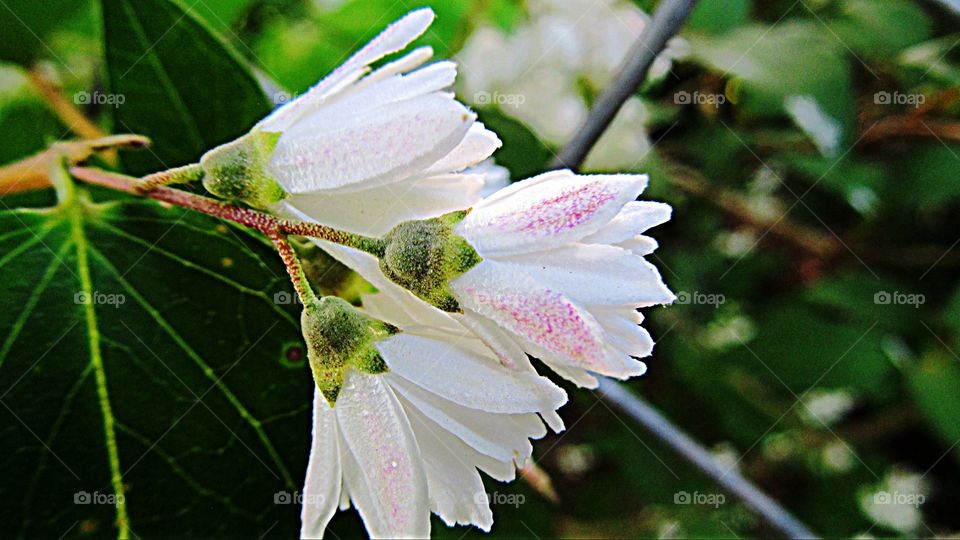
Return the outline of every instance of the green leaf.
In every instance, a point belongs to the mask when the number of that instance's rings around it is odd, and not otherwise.
[[[948,144],[941,141],[932,141],[927,143],[912,146],[909,152],[899,156],[894,165],[898,170],[900,179],[894,200],[928,208],[937,208],[960,198],[960,177],[956,174],[960,160],[960,144]]]
[[[6,502],[0,532],[5,537],[258,537],[267,533],[287,537],[297,534],[299,505],[274,503],[274,493],[300,491],[308,453],[312,380],[302,361],[291,362],[290,347],[302,347],[295,306],[274,302],[276,293],[290,293],[290,285],[278,258],[263,240],[192,212],[144,201],[94,202],[85,190],[78,190],[74,199],[55,209],[0,212],[0,264],[4,277],[0,325],[8,330],[0,345],[0,412],[3,430],[0,440],[0,496]]]
[[[69,26],[83,25],[89,20],[87,16],[92,9],[92,2],[80,0],[52,0],[41,2],[30,0],[5,0],[0,6],[0,60],[10,61],[29,66],[37,59],[46,58],[60,61],[64,51],[57,51],[53,39],[57,31]]]
[[[123,160],[128,173],[139,175],[196,161],[205,150],[238,137],[270,111],[271,106],[258,83],[235,54],[188,11],[169,0],[102,0],[105,47],[110,92],[117,104],[113,109],[114,131],[142,134],[154,140],[151,150]]]
[[[926,420],[948,446],[953,445],[960,439],[960,403],[957,399],[957,390],[960,386],[960,362],[954,357],[941,354],[929,354],[918,365],[909,367],[906,374],[909,387],[914,399]],[[960,459],[960,451],[955,451],[954,456]]]
[[[932,21],[918,4],[910,0],[886,0],[879,2],[872,0],[846,0],[841,7],[841,16],[837,21],[829,23],[831,30],[851,49],[857,54],[870,59],[886,59],[904,49],[929,38],[932,30]]]
[[[723,34],[742,24],[747,20],[752,4],[752,0],[704,0],[699,3],[691,14],[686,24],[686,29],[712,34]]]
[[[812,97],[825,114],[839,122],[847,139],[851,133],[855,109],[851,88],[852,80],[848,61],[840,44],[827,30],[812,23],[784,22],[774,27],[758,25],[741,27],[719,37],[692,36],[690,40],[695,58],[711,68],[734,80],[728,91],[732,100],[746,115],[766,118],[784,116],[787,98]]]

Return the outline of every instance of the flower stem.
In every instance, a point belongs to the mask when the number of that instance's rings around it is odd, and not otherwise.
[[[384,240],[351,233],[322,225],[298,220],[284,219],[259,211],[234,205],[207,197],[163,186],[153,188],[144,193],[140,179],[95,168],[79,167],[71,167],[69,171],[72,176],[84,182],[136,195],[143,196],[231,221],[257,230],[273,239],[276,234],[312,237],[361,250],[379,257],[384,253]],[[189,167],[176,174],[188,174]]]
[[[309,306],[314,304],[319,300],[310,285],[304,270],[297,255],[286,234],[278,232],[273,232],[268,235],[276,247],[286,267],[292,282],[303,306]]]
[[[201,179],[203,175],[203,171],[199,164],[191,164],[174,168],[149,175],[146,176],[137,181],[136,185],[138,192],[144,194],[159,187],[187,183]]]

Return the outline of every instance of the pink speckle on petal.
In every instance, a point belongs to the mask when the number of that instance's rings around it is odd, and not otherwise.
[[[581,185],[550,198],[543,199],[528,207],[497,216],[483,226],[493,227],[504,232],[524,234],[532,238],[551,236],[576,227],[589,220],[608,203],[617,198],[618,194],[603,182],[597,181]]]
[[[465,292],[474,298],[481,312],[491,310],[511,321],[511,329],[535,344],[585,367],[596,366],[602,361],[603,346],[577,308],[560,293],[548,290],[536,295],[515,293],[491,295],[468,288]]]

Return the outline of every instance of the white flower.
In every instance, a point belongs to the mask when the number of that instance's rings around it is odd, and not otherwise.
[[[238,198],[281,214],[318,216],[324,224],[359,234],[380,236],[399,221],[427,217],[468,206],[478,199],[486,181],[482,174],[461,172],[486,160],[501,144],[497,136],[476,121],[476,117],[447,90],[454,82],[458,71],[454,62],[442,61],[423,66],[433,56],[431,47],[421,47],[371,72],[370,64],[404,49],[430,26],[435,16],[429,8],[415,10],[395,22],[314,87],[260,121],[247,136],[208,152],[201,161],[208,178],[203,181],[208,190],[223,197]]]
[[[458,56],[463,67],[461,90],[464,98],[479,106],[497,106],[501,112],[523,122],[548,144],[557,145],[567,142],[588,115],[590,102],[584,94],[598,94],[610,81],[649,22],[649,17],[632,2],[621,0],[540,0],[528,2],[529,20],[508,34],[493,26],[481,26],[472,33]],[[643,127],[650,117],[643,100],[633,97],[625,104],[613,124],[591,153],[587,168],[593,170],[632,168],[650,149],[651,143]],[[684,56],[686,46],[682,39],[674,38],[656,60],[647,79],[657,81],[666,76],[674,59]]]
[[[489,532],[493,519],[478,469],[500,482],[514,480],[516,467],[529,459],[533,448],[528,440],[542,437],[546,431],[538,413],[556,429],[563,429],[555,410],[566,402],[565,392],[533,372],[517,373],[504,369],[481,341],[446,314],[422,304],[407,304],[382,293],[363,299],[368,313],[400,328],[401,332],[376,342],[376,348],[390,371],[373,375],[354,369],[348,370],[333,408],[318,389],[315,393],[313,442],[303,494],[302,538],[320,537],[336,510],[356,506],[371,537],[429,537],[431,510],[448,524],[471,524]]]
[[[672,211],[668,204],[634,201],[647,184],[646,175],[578,175],[566,170],[551,172],[513,184],[478,203],[453,230],[475,249],[483,261],[450,282],[449,288],[463,310],[462,321],[477,332],[508,364],[525,364],[523,350],[540,359],[564,377],[582,386],[596,386],[596,381],[588,372],[622,378],[643,374],[646,366],[635,358],[649,356],[654,344],[648,333],[639,325],[643,318],[635,309],[672,302],[675,298],[663,282],[657,269],[643,258],[658,246],[655,241],[641,233],[668,220]]]

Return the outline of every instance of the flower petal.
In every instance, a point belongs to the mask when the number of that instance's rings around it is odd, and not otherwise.
[[[515,272],[528,275],[547,288],[561,292],[568,297],[589,307],[595,305],[624,305],[645,306],[671,303],[675,298],[663,282],[658,270],[644,259],[623,248],[607,245],[585,244],[574,244],[541,253],[501,258],[497,262]]]
[[[479,164],[491,156],[503,144],[496,134],[489,130],[480,122],[475,122],[459,145],[446,156],[426,170],[424,174],[440,174],[461,171],[469,167]],[[465,209],[472,206],[473,202],[469,205],[460,208]]]
[[[313,411],[313,438],[303,493],[301,538],[322,538],[327,524],[337,510],[340,500],[341,482],[341,471],[336,420],[335,414],[320,392],[315,387]]]
[[[412,413],[408,415],[424,459],[432,510],[449,526],[460,525],[475,525],[488,533],[493,523],[493,516],[485,497],[480,496],[485,492],[482,480],[471,457],[484,457],[475,452],[458,439],[418,413],[415,408],[411,408]],[[493,461],[486,457],[486,462]]]
[[[576,305],[561,292],[547,288],[525,273],[517,271],[514,267],[489,260],[485,260],[478,265],[452,281],[450,287],[464,309],[473,311],[487,318],[528,342],[542,347],[570,364],[594,370],[602,368],[604,357],[603,332],[596,320],[585,310]]]
[[[397,182],[427,167],[444,156],[460,142],[473,122],[476,116],[446,94],[434,93],[369,111],[358,112],[349,123],[312,123],[309,135],[281,136],[268,167],[276,180],[289,193],[306,193],[339,188],[354,191],[389,182]]]
[[[582,239],[582,243],[599,244],[616,244],[633,239],[639,235],[653,227],[668,222],[673,211],[669,205],[663,203],[647,201],[633,201],[626,204],[620,212],[606,225],[597,232]]]
[[[342,88],[343,82],[359,78],[370,64],[389,54],[402,50],[425,31],[436,17],[430,8],[421,8],[411,12],[389,26],[381,33],[320,82],[299,98],[276,110],[260,122],[257,127],[264,131],[281,132],[290,126],[299,118],[320,106],[334,89]]]
[[[489,358],[485,358],[458,347],[454,343],[441,341],[414,335],[399,334],[377,343],[377,347],[393,373],[420,387],[461,406],[493,413],[525,413],[556,410],[567,401],[566,393],[547,379],[530,372],[513,372],[501,367]]]
[[[523,461],[531,456],[532,448],[528,438],[536,439],[546,435],[546,430],[536,414],[496,414],[463,407],[419,387],[396,374],[391,372],[383,375],[404,402],[417,409],[445,429],[452,433],[479,452],[501,461]]]
[[[474,206],[472,210],[457,227],[457,232],[468,240],[482,256],[503,255],[550,249],[578,240],[599,230],[613,219],[626,203],[635,199],[646,185],[647,177],[639,175],[576,175],[569,171],[556,171],[513,184]]]
[[[325,225],[369,236],[381,237],[402,221],[428,218],[468,207],[480,198],[479,194],[484,185],[482,176],[469,174],[448,174],[450,175],[411,179],[405,182],[385,185],[363,190],[344,193],[339,191],[291,195],[281,204],[301,218],[313,221],[313,216],[321,217]]]
[[[401,406],[381,375],[369,375],[350,370],[347,376],[335,408],[338,426],[348,449],[357,466],[356,476],[351,479],[350,492],[354,503],[364,520],[370,537],[404,537],[419,538],[430,537],[429,502],[421,455],[407,418]]]

